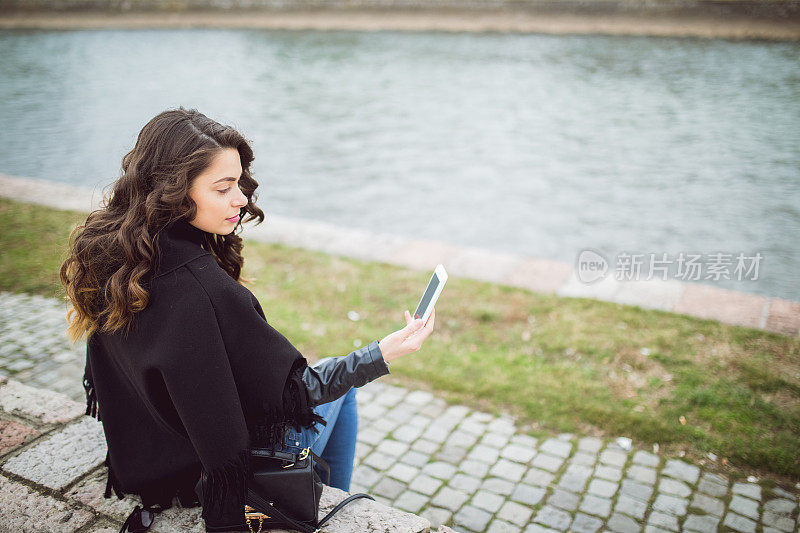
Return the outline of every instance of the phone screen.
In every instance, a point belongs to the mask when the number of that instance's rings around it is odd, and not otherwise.
[[[439,285],[439,279],[436,273],[434,273],[420,301],[414,314],[414,318],[422,318],[429,305],[434,294]]]

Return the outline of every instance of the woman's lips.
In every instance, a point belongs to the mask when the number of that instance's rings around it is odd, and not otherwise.
[[[226,220],[233,222],[238,222],[239,220],[239,215],[237,215],[231,218],[227,218]]]

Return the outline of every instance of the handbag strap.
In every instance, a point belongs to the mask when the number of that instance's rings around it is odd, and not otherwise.
[[[248,499],[251,506],[260,511],[275,517],[289,524],[294,528],[303,533],[315,533],[347,504],[357,499],[364,498],[374,500],[374,498],[368,494],[364,493],[359,493],[351,495],[338,504],[318,522],[317,528],[296,520],[285,514],[275,507],[273,503],[266,500],[251,489],[248,489]]]
[[[368,494],[364,493],[357,493],[348,497],[344,500],[335,506],[323,519],[318,522],[318,528],[320,528],[336,513],[343,507],[348,503],[354,500],[361,498],[367,498],[374,501],[374,498]]]

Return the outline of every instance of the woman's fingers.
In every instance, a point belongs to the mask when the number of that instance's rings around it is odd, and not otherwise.
[[[405,309],[404,314],[405,319],[407,326],[412,320],[412,319],[409,311]]]

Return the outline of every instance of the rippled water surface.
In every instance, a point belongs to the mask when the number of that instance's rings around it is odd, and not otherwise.
[[[582,248],[593,248],[613,259],[618,253],[762,253],[758,282],[716,282],[719,286],[800,300],[800,243],[800,44],[636,37],[372,32],[330,32],[255,30],[140,30],[132,31],[0,31],[0,172],[92,186],[107,184],[118,176],[120,160],[149,118],[169,107],[195,107],[216,120],[238,127],[254,144],[261,207],[267,212],[572,262]]]

